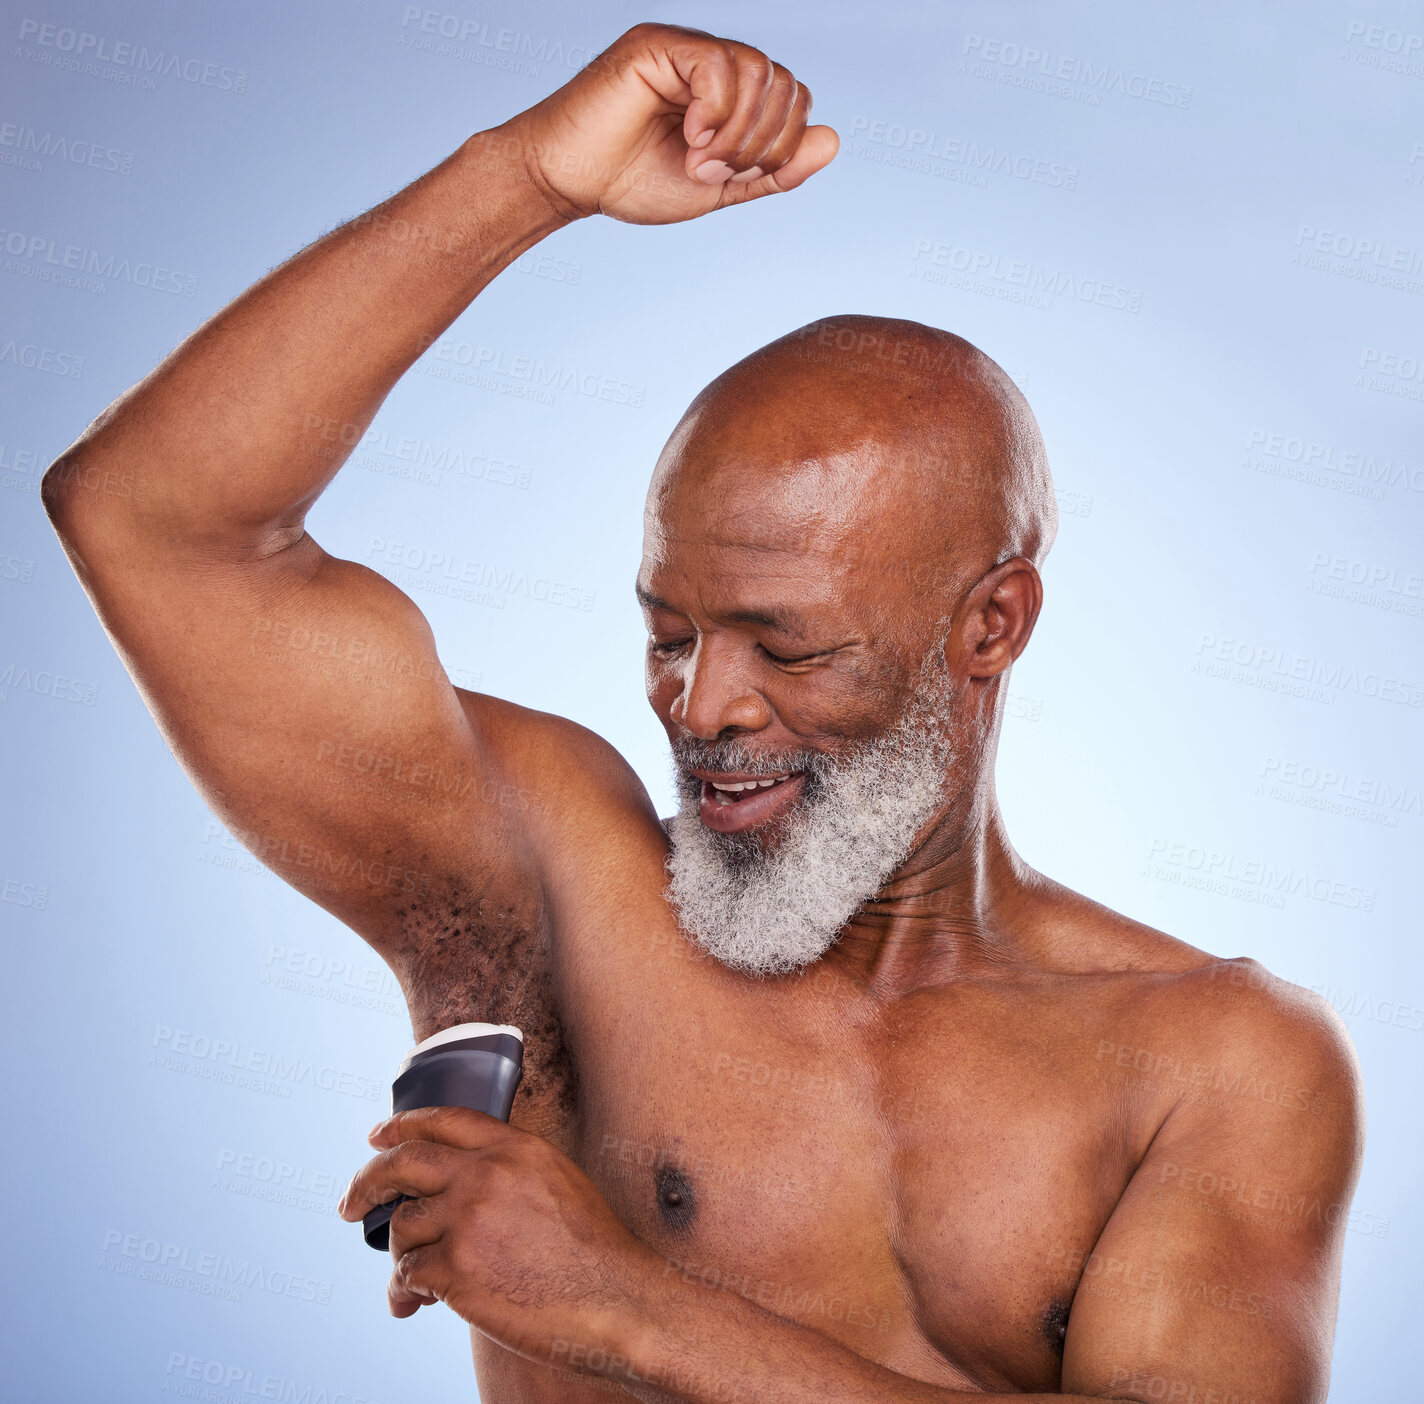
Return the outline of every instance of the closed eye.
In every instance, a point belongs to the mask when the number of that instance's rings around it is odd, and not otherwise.
[[[774,663],[783,666],[789,666],[813,660],[836,650],[824,650],[796,656],[778,655],[759,643],[757,646],[765,657]],[[692,639],[680,639],[661,641],[650,639],[648,645],[649,651],[659,657],[672,657],[692,644]]]
[[[788,665],[805,662],[818,657],[823,656],[822,652],[815,652],[805,655],[790,657],[777,655],[763,645],[759,645],[763,654],[773,662],[784,665]]]

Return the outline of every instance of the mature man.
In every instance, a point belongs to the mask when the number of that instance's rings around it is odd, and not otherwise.
[[[342,1206],[349,1220],[397,1193],[389,1306],[399,1316],[440,1299],[468,1321],[486,1400],[909,1401],[1012,1395],[1293,1404],[1325,1398],[1345,1220],[1361,1150],[1358,1076],[1346,1038],[1323,1004],[1247,961],[1222,961],[1079,897],[1024,865],[1004,834],[991,779],[1008,672],[1033,630],[1056,513],[1034,417],[1003,371],[961,339],[914,323],[846,315],[810,325],[757,352],[704,389],[673,432],[652,479],[638,591],[648,618],[648,695],[673,744],[682,807],[664,828],[630,767],[577,724],[449,685],[426,623],[409,599],[373,571],[324,554],[303,519],[398,377],[501,269],[548,232],[597,211],[633,223],[671,223],[798,186],[833,159],[835,134],[807,124],[808,90],[757,50],[696,31],[640,24],[563,88],[262,278],[99,417],[47,473],[44,499],[82,582],[175,751],[213,808],[267,863],[372,943],[402,980],[418,1038],[468,1018],[520,1025],[528,1072],[511,1124],[446,1108],[384,1123]],[[344,785],[332,741],[403,759],[374,788]],[[311,854],[361,855],[379,862],[315,863]],[[142,491],[105,493],[116,471]]]

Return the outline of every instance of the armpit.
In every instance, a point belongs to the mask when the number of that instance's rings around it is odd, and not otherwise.
[[[519,905],[451,888],[412,898],[400,911],[406,955],[399,973],[411,1013],[415,1038],[421,1040],[442,1029],[467,1021],[513,1024],[522,1031],[524,1042],[523,1076],[510,1119],[521,1127],[550,1137],[573,1120],[577,1107],[577,1075],[568,1051],[553,993],[549,953],[548,926],[542,904],[535,898]]]

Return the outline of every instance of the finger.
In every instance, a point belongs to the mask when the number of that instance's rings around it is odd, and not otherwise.
[[[379,1149],[387,1149],[408,1140],[436,1141],[461,1149],[472,1150],[507,1139],[512,1130],[503,1122],[486,1113],[459,1106],[431,1106],[400,1112],[374,1127],[368,1137],[369,1144]]]
[[[450,1276],[442,1245],[433,1244],[414,1248],[404,1253],[396,1260],[387,1290],[388,1300],[393,1316],[409,1316],[422,1305],[430,1305],[442,1300]]]
[[[412,1289],[407,1283],[401,1266],[402,1261],[418,1250],[429,1248],[438,1243],[444,1234],[444,1226],[440,1210],[442,1197],[431,1200],[408,1199],[396,1207],[391,1216],[389,1246],[394,1268],[387,1284],[388,1307],[392,1315],[403,1318],[412,1315],[423,1305],[433,1305],[437,1299],[430,1294]]]
[[[687,170],[693,178],[711,185],[720,184],[738,169],[734,160],[759,121],[771,88],[774,71],[772,61],[759,51],[743,45],[733,45],[735,85],[729,110],[720,122],[716,122],[714,137],[699,148],[688,151]]]
[[[829,163],[837,153],[840,141],[833,129],[827,126],[816,126],[807,128],[794,154],[782,167],[748,184],[726,188],[725,197],[728,203],[740,203],[766,195],[786,192],[796,188]]]
[[[653,82],[657,92],[670,101],[685,105],[682,132],[691,154],[707,145],[733,110],[737,87],[735,65],[731,51],[725,41],[708,36],[670,45],[667,53],[673,72],[667,75],[669,82]]]
[[[446,1189],[457,1171],[457,1162],[465,1153],[435,1142],[414,1140],[405,1142],[376,1156],[356,1173],[338,1207],[339,1216],[349,1222],[359,1221],[375,1206],[387,1203],[402,1194],[417,1198],[433,1195]]]
[[[796,83],[791,107],[769,147],[761,154],[756,163],[764,173],[770,173],[780,169],[789,161],[799,147],[808,123],[812,105],[812,95],[804,84]]]
[[[728,163],[736,168],[737,174],[729,178],[731,182],[741,184],[758,177],[770,168],[763,160],[776,142],[783,138],[785,126],[797,107],[800,96],[799,86],[788,70],[775,64],[772,81],[759,120]]]
[[[437,1304],[438,1298],[428,1292],[415,1290],[407,1284],[402,1265],[403,1260],[396,1260],[387,1284],[388,1309],[393,1317],[402,1318],[411,1316],[422,1307]]]
[[[389,1223],[389,1251],[394,1261],[398,1261],[405,1252],[437,1242],[444,1235],[447,1201],[445,1196],[437,1195],[429,1198],[405,1200],[394,1208]]]
[[[391,1315],[397,1318],[406,1318],[416,1313],[422,1306],[435,1304],[434,1299],[426,1299],[403,1292],[392,1280],[387,1287],[388,1309]]]

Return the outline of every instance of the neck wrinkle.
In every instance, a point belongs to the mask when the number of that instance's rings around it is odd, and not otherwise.
[[[980,789],[967,807],[944,812],[876,896],[853,916],[823,959],[857,981],[880,1000],[890,1002],[923,987],[1029,963],[1024,916],[1031,901],[1031,873],[1009,843],[992,788]]]

